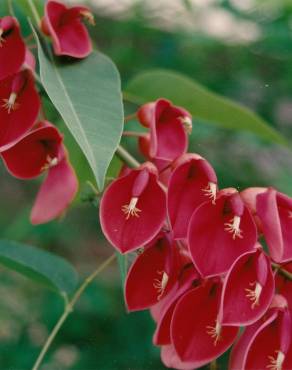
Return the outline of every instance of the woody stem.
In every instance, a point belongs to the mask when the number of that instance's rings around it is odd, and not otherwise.
[[[69,301],[65,300],[66,304],[63,312],[48,338],[47,339],[32,369],[33,370],[38,370],[54,339],[69,315],[73,310],[76,304],[83,293],[87,287],[96,277],[98,275],[107,268],[110,263],[116,258],[116,254],[113,254],[98,267],[92,274],[88,276],[77,290],[73,296]]]
[[[288,271],[282,268],[281,267],[281,266],[275,263],[272,263],[272,266],[275,271],[287,279],[292,281],[292,273],[291,273]]]

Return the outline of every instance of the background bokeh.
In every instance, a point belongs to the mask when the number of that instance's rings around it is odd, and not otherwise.
[[[291,140],[292,129],[292,3],[288,0],[180,0],[146,1],[123,0],[96,0],[88,1],[96,13],[96,28],[91,29],[92,36],[99,48],[113,59],[121,74],[124,86],[134,74],[156,67],[179,71],[195,79],[212,90],[242,103],[255,111]],[[110,370],[123,369],[138,370],[163,369],[159,359],[159,351],[152,346],[153,323],[147,312],[127,314],[124,306],[118,266],[114,263],[102,276],[89,287],[57,337],[43,365],[43,370]],[[19,181],[9,176],[1,163],[0,224],[1,238],[8,238],[29,243],[63,256],[74,264],[81,277],[86,276],[113,251],[100,233],[97,204],[91,201],[90,187],[83,181],[78,199],[64,219],[36,227],[30,225],[28,219],[30,208],[39,185],[38,181]],[[220,187],[233,186],[241,189],[248,186],[274,186],[292,197],[292,159],[289,150],[266,143],[251,134],[234,132],[200,122],[194,116],[194,131],[190,150],[204,155],[214,166],[220,180]],[[30,369],[45,339],[62,311],[62,302],[59,297],[17,274],[0,267],[0,370]],[[66,131],[66,138],[72,157],[84,179],[89,175],[70,135]],[[63,127],[57,114],[49,106],[48,101],[45,107],[51,120]],[[135,154],[135,142],[132,138],[127,144]],[[133,111],[134,106],[126,106],[127,111]]]

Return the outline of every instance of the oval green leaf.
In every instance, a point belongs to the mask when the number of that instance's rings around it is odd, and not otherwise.
[[[205,121],[230,129],[247,131],[255,134],[265,140],[286,146],[290,146],[288,142],[279,132],[257,115],[243,106],[217,94],[212,92],[203,86],[191,79],[179,73],[163,70],[152,70],[138,75],[131,80],[126,89],[125,94],[125,98],[135,103],[140,104],[162,97],[166,98],[190,111],[194,118],[201,121]]]
[[[81,148],[93,171],[100,190],[103,188],[105,175],[108,167],[120,140],[123,126],[124,117],[119,73],[111,60],[100,52],[94,51],[89,57],[82,60],[63,60],[52,57],[51,53],[47,53],[46,46],[36,35],[38,46],[38,53],[40,68],[40,75],[42,83],[50,99],[60,114],[77,142]]]
[[[72,265],[62,258],[53,254],[31,246],[12,241],[4,240],[0,240],[0,263],[8,268],[17,272],[29,278],[58,293],[63,296],[72,293],[76,288],[78,281],[77,273],[76,272]]]

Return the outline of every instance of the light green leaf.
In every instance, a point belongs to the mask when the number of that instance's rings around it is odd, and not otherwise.
[[[71,59],[65,62],[46,54],[45,46],[36,35],[38,46],[38,53],[40,68],[40,76],[44,87],[53,104],[59,112],[87,159],[93,171],[100,190],[103,188],[106,171],[120,140],[123,126],[123,109],[119,75],[117,69],[110,59],[98,51],[94,51],[88,58],[76,61]]]
[[[140,104],[162,97],[166,98],[190,111],[194,118],[205,121],[230,129],[247,131],[255,134],[265,140],[283,145],[289,146],[288,141],[270,125],[257,115],[243,106],[212,92],[203,86],[191,79],[181,74],[172,71],[160,70],[154,70],[142,73],[135,77],[128,85],[125,92],[125,98],[135,103]]]
[[[22,244],[12,241],[4,240],[0,240],[0,263],[8,268],[17,272],[27,277],[64,296],[73,292],[77,285],[78,280],[76,272],[72,266],[67,261],[60,257],[32,246]]]

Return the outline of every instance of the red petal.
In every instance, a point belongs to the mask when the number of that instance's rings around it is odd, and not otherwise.
[[[30,179],[39,176],[42,172],[44,167],[47,162],[47,158],[48,154],[52,158],[57,157],[59,152],[59,147],[62,141],[62,137],[57,128],[46,122],[44,126],[38,128],[30,132],[22,139],[9,149],[1,153],[2,157],[9,172],[15,177],[23,179]]]
[[[67,208],[74,198],[78,189],[78,181],[74,170],[66,158],[64,158],[59,164],[49,170],[48,174],[39,191],[31,213],[31,220],[32,224],[39,224],[48,222],[61,215]]]
[[[18,21],[14,18],[10,17],[5,17],[0,20],[8,19],[12,20],[14,26],[8,31],[6,35],[2,35],[4,41],[0,47],[0,81],[15,73],[19,71],[24,61],[25,57],[25,45],[23,41],[20,33],[20,29]],[[0,123],[2,120],[0,117]]]
[[[88,32],[85,26],[83,25],[79,16],[72,16],[72,12],[75,8],[79,13],[81,8],[77,7],[68,8],[64,5],[56,1],[50,0],[47,3],[45,10],[45,24],[53,40],[54,51],[56,55],[66,55],[78,58],[83,58],[89,55],[92,50],[92,46]]]
[[[210,182],[217,184],[217,179],[214,171],[207,161],[202,158],[198,159],[191,155],[185,155],[183,161],[176,167],[171,176],[169,182],[169,187],[167,201],[169,217],[173,228],[174,237],[179,239],[186,238],[187,234],[188,224],[186,220],[190,220],[192,214],[196,208],[204,202],[208,200],[208,194],[205,194]]]
[[[161,281],[163,272],[165,272],[167,259],[171,248],[173,247],[165,237],[161,236],[149,247],[140,255],[136,259],[129,270],[125,284],[125,298],[128,310],[130,311],[146,309],[155,304],[159,301],[160,292],[154,287],[157,280]],[[173,284],[170,286],[168,280],[166,287],[165,293],[170,289]]]
[[[27,70],[20,72],[24,77],[26,81],[15,102],[18,104],[18,108],[9,112],[3,105],[4,99],[8,99],[11,93],[11,89],[15,76],[10,77],[2,81],[0,85],[0,120],[1,124],[0,129],[0,150],[2,151],[8,149],[24,136],[34,124],[38,116],[40,105],[40,99],[34,85],[34,81],[30,71]]]
[[[163,363],[166,367],[171,368],[182,370],[192,370],[196,367],[196,363],[188,362],[181,361],[175,350],[173,345],[166,345],[162,347],[161,352],[161,359]]]
[[[194,367],[200,367],[212,361],[218,357],[229,348],[234,341],[238,332],[238,328],[225,326],[221,328],[221,333],[220,338],[215,345],[215,341],[208,332],[210,326],[214,326],[218,316],[218,312],[221,288],[219,284],[215,284],[209,281],[203,286],[194,289],[185,294],[179,301],[174,312],[171,325],[171,336],[173,345],[181,360],[194,363]]]
[[[165,194],[157,182],[156,174],[150,173],[149,177],[149,181],[144,191],[138,200],[137,207],[141,210],[139,217],[131,216],[127,219],[125,214],[122,210],[123,206],[128,205],[132,197],[132,190],[134,182],[141,170],[133,170],[127,175],[117,179],[107,188],[101,200],[100,211],[100,220],[103,231],[109,241],[122,253],[128,252],[136,249],[148,243],[159,231],[164,224],[166,213]]]
[[[223,316],[222,322],[226,325],[234,325],[236,326],[249,325],[258,320],[267,310],[272,300],[274,293],[274,279],[270,264],[269,259],[259,251],[247,253],[241,256],[236,260],[227,274],[224,283],[222,296]],[[268,270],[264,282],[262,280],[262,290],[259,299],[258,305],[251,306],[253,302],[247,297],[248,292],[245,290],[248,289],[255,290],[255,282],[259,282],[260,278],[258,272],[258,268]],[[260,261],[260,266],[257,265],[257,261]],[[260,259],[261,256],[265,258]]]
[[[194,264],[203,277],[212,276],[224,273],[228,270],[236,259],[241,255],[249,251],[253,250],[257,239],[256,227],[248,209],[244,206],[244,211],[241,217],[240,228],[242,232],[242,238],[236,237],[234,240],[232,233],[226,231],[226,223],[230,223],[233,216],[226,208],[226,202],[230,195],[222,195],[216,201],[215,205],[210,202],[204,203],[196,209],[191,218],[188,230],[188,241],[190,251]]]

